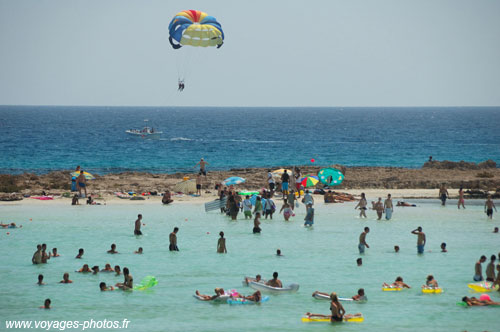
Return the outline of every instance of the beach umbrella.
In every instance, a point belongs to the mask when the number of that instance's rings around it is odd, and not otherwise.
[[[284,168],[280,169],[279,169],[271,172],[272,176],[277,177],[281,177],[281,176],[285,171],[286,170],[288,174],[292,174],[292,171],[288,169],[282,169]]]
[[[223,182],[224,185],[235,185],[243,183],[246,181],[244,178],[238,177],[230,177],[226,179]]]
[[[175,192],[181,192],[187,194],[196,192],[196,180],[192,179],[193,180],[185,180],[178,183],[174,186],[172,190]]]
[[[341,184],[344,178],[344,176],[341,172],[341,171],[335,168],[323,168],[325,169],[321,169],[318,173],[318,177],[321,182],[326,185],[332,186],[339,185]]]
[[[96,178],[91,174],[87,172],[83,172],[84,175],[87,180],[92,180]],[[77,177],[81,174],[80,173],[79,171],[75,171],[71,173],[71,176],[73,177]]]
[[[300,179],[300,182],[304,188],[315,186],[319,181],[317,176],[310,175],[306,175],[306,176]]]

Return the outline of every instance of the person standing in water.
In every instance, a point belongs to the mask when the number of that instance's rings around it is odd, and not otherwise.
[[[495,281],[495,264],[496,256],[492,254],[491,259],[486,268],[486,281],[493,282]]]
[[[485,211],[487,215],[491,220],[492,218],[493,214],[493,210],[494,208],[496,213],[497,211],[496,207],[495,205],[492,199],[491,200],[491,195],[488,195],[487,201],[485,203]]]
[[[390,220],[392,216],[393,210],[393,203],[391,198],[391,194],[388,194],[387,198],[384,203],[384,207],[386,220]]]
[[[418,254],[423,254],[424,252],[424,247],[426,243],[426,238],[425,233],[422,232],[422,227],[418,227],[418,228],[412,231],[411,233],[416,235],[418,236],[417,241],[417,250]]]
[[[253,217],[252,216],[252,211],[251,211],[253,206],[250,200],[250,196],[246,194],[245,198],[242,203],[242,208],[244,213],[245,219]]]
[[[365,231],[361,233],[359,237],[359,243],[358,245],[359,253],[362,254],[365,252],[365,247],[368,248],[369,248],[369,246],[366,242],[366,236],[369,232],[370,231],[369,227],[365,227],[364,230]]]
[[[217,253],[227,253],[226,244],[226,242],[224,236],[224,232],[220,231],[222,232],[219,233],[220,237],[218,240],[217,247]]]
[[[479,282],[484,280],[482,274],[482,266],[481,264],[485,262],[487,260],[486,256],[482,255],[479,260],[479,261],[476,262],[475,267],[475,273],[473,279],[474,281]]]
[[[361,193],[361,198],[355,208],[356,210],[359,206],[360,212],[359,218],[367,218],[366,214],[367,206],[367,199],[366,201],[365,193]]]
[[[445,186],[445,184],[442,184],[439,190],[439,195],[442,202],[442,206],[445,206],[446,202],[446,198],[447,199],[449,195],[447,190]]]
[[[134,235],[138,236],[143,234],[142,233],[140,229],[141,227],[142,214],[138,214],[138,217],[136,221],[135,220],[135,224]]]
[[[304,226],[312,226],[314,223],[314,208],[313,208],[311,203],[309,203],[306,208],[307,210],[307,212],[304,220],[305,220]]]
[[[459,195],[458,203],[457,206],[458,204],[458,208],[459,210],[461,205],[462,206],[464,210],[465,209],[464,200],[464,194],[463,189],[461,186],[458,193]]]
[[[169,251],[179,251],[178,247],[177,246],[177,237],[176,235],[179,229],[180,228],[176,227],[172,230],[174,231],[170,233],[169,238]]]
[[[383,198],[379,197],[377,202],[373,204],[373,209],[376,210],[377,214],[377,220],[381,220],[384,210],[384,206],[382,202],[382,199]]]
[[[256,213],[254,220],[254,225],[253,232],[254,234],[259,233],[260,235],[261,229],[260,227],[259,227],[261,223],[260,220],[260,213]]]

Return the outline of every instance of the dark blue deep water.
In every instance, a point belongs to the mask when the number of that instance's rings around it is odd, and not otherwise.
[[[465,108],[225,108],[125,107],[0,106],[0,173],[41,172],[53,170],[72,169],[78,164],[90,172],[101,173],[129,170],[155,172],[168,172],[194,170],[193,166],[202,156],[210,163],[209,170],[261,166],[308,165],[313,157],[317,166],[336,163],[352,166],[390,166],[419,167],[432,155],[435,160],[470,161],[476,162],[492,159],[500,164],[500,107],[492,108],[469,107]],[[146,140],[125,134],[126,129],[143,127],[145,118],[163,133],[161,140]]]

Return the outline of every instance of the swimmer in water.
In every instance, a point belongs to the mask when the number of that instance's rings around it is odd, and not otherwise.
[[[397,204],[397,206],[402,207],[416,207],[416,204],[412,204],[402,201],[398,201]]]
[[[33,264],[41,264],[42,262],[42,247],[39,243],[37,246],[37,251],[33,254],[32,261]]]
[[[468,307],[469,306],[481,306],[496,305],[500,305],[500,302],[496,302],[489,300],[478,300],[477,298],[473,297],[469,298],[466,296],[462,298],[462,301],[466,303]]]
[[[345,319],[348,319],[356,317],[361,317],[361,313],[353,314],[345,314],[345,310],[340,302],[336,293],[331,293],[330,296],[331,303],[330,304],[331,315],[313,314],[307,311],[306,315],[310,318],[318,317],[319,318],[329,318],[333,322],[341,322]]]
[[[52,253],[50,255],[53,257],[58,257],[60,256],[57,251],[57,248],[53,248],[52,251]]]
[[[123,272],[124,278],[124,282],[122,283],[117,283],[115,286],[123,290],[131,290],[133,287],[133,278],[129,271],[130,270],[126,267],[124,267]]]
[[[0,227],[12,229],[13,228],[17,228],[16,224],[14,223],[6,224],[0,223]]]
[[[84,264],[82,268],[79,270],[78,270],[74,272],[85,273],[89,273],[93,272],[89,267],[89,265],[88,264]]]
[[[106,267],[99,272],[114,272],[114,271],[110,264],[108,263],[106,263],[105,266]]]
[[[283,256],[280,249],[277,249],[276,256]]]
[[[49,299],[47,299],[44,301],[44,305],[39,307],[41,309],[51,309],[51,300]]]
[[[101,291],[113,291],[115,288],[112,286],[110,286],[108,287],[105,282],[101,282],[99,286]]]
[[[245,277],[244,283],[245,282],[247,286],[249,283],[250,282],[264,283],[266,282],[262,279],[260,274],[257,274],[255,278]]]
[[[494,229],[493,233],[499,233],[499,228],[498,227],[494,227]]]
[[[114,271],[116,274],[114,275],[118,276],[122,274],[121,271],[120,267],[119,265],[115,265],[114,270]]]
[[[362,266],[362,258],[359,258],[355,261],[357,262],[357,266]]]
[[[355,301],[367,301],[367,296],[366,298],[365,292],[363,288],[359,288],[361,289],[358,289],[357,295],[355,295],[351,298]]]
[[[397,254],[398,253],[400,249],[401,248],[397,245],[394,246],[394,250]]]
[[[273,275],[273,279],[267,281],[266,285],[277,288],[281,288],[283,287],[282,283],[278,278],[278,272],[274,272]]]
[[[38,275],[38,280],[37,284],[40,285],[45,285],[45,283],[43,281],[44,276],[41,274]]]
[[[69,273],[65,272],[67,273],[64,273],[63,278],[64,279],[59,282],[61,283],[73,283],[73,281],[69,279]]]
[[[139,247],[137,251],[133,252],[136,254],[143,254],[143,248],[141,247]]]
[[[116,244],[113,243],[111,246],[111,249],[106,252],[109,254],[117,254],[118,252],[116,250]]]
[[[447,252],[446,245],[446,243],[442,242],[444,243],[441,243],[440,249],[441,247],[441,252]]]
[[[214,300],[225,294],[224,289],[222,288],[215,288],[215,295],[212,295],[214,296],[200,294],[198,290],[195,291],[195,294],[200,297],[200,300],[205,301],[209,301]]]
[[[437,282],[432,275],[428,275],[426,280],[426,284],[421,287],[423,288],[427,288],[434,289],[439,288],[439,287]]]
[[[410,286],[403,282],[403,278],[400,276],[398,276],[395,281],[395,282],[391,284],[383,283],[383,285],[382,286],[386,288],[411,288]]]
[[[84,249],[82,248],[80,248],[76,257],[74,258],[79,259],[81,259],[84,253]]]

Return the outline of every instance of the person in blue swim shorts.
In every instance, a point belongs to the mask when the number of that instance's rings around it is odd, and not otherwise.
[[[285,199],[287,197],[289,188],[289,183],[290,177],[286,170],[284,170],[284,172],[281,177],[282,183],[282,189],[283,199]]]
[[[426,242],[426,238],[425,233],[422,232],[422,227],[419,226],[419,227],[411,232],[411,233],[416,235],[418,236],[417,241],[417,250],[418,254],[423,254],[424,252],[424,247]]]
[[[86,183],[86,179],[83,171],[80,171],[80,174],[77,179],[77,188],[79,192],[79,196],[82,197],[86,197],[87,195]],[[85,195],[86,196],[82,196],[82,189],[84,189]]]
[[[358,247],[360,255],[361,253],[362,255],[365,251],[365,247],[368,248],[369,248],[369,246],[366,242],[366,236],[369,232],[370,231],[369,227],[365,227],[363,232],[360,234]]]

